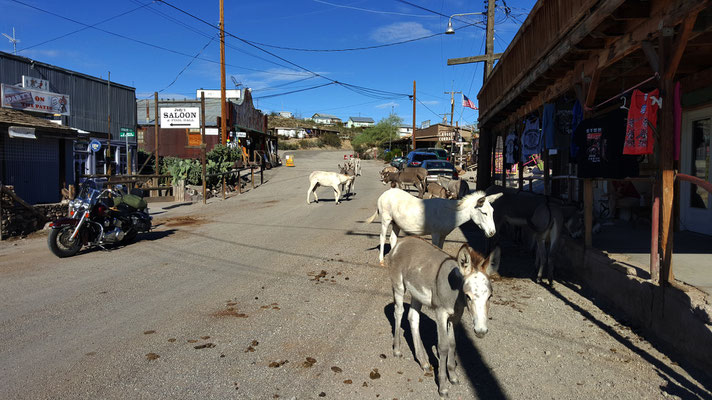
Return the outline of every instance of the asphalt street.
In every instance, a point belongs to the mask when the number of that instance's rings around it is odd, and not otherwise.
[[[378,261],[379,223],[365,224],[385,187],[377,180],[382,162],[363,161],[363,176],[356,178],[356,195],[335,206],[332,189],[319,189],[320,203],[305,204],[308,176],[313,170],[336,171],[345,151],[295,151],[295,168],[281,167],[265,172],[265,184],[240,195],[193,204],[152,205],[156,229],[125,248],[83,251],[72,259],[56,259],[46,246],[46,233],[0,243],[0,399],[437,399],[438,395],[435,371],[422,371],[413,357],[409,329],[402,359],[392,357],[393,306],[389,277]],[[635,328],[613,318],[576,284],[559,280],[552,288],[532,283],[533,255],[507,242],[503,247],[501,278],[495,281],[488,335],[477,340],[468,320],[457,331],[458,372],[462,383],[450,389],[450,398],[461,399],[712,398],[704,378],[639,336]],[[481,250],[483,238],[472,224],[449,235],[444,249],[453,254],[465,240]],[[428,316],[421,318],[421,332],[434,365],[435,323]]]

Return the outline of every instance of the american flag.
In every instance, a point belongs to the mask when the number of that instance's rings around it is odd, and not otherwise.
[[[468,97],[463,94],[462,106],[464,107],[468,107],[474,110],[478,110],[478,109],[474,102],[468,98]]]

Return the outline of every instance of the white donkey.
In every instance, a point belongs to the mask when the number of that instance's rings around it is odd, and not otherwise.
[[[335,204],[338,206],[341,194],[340,186],[345,184],[346,196],[350,195],[354,187],[355,176],[350,176],[343,174],[333,172],[321,171],[314,171],[309,175],[310,186],[307,192],[307,204],[310,204],[310,196],[313,192],[316,203],[318,200],[316,189],[320,186],[325,186],[332,187],[335,193]]]
[[[488,238],[494,236],[496,232],[493,216],[493,208],[491,204],[503,194],[500,193],[486,196],[484,192],[478,191],[466,196],[459,200],[452,200],[436,198],[426,199],[419,199],[400,189],[392,188],[383,193],[378,200],[378,209],[365,223],[372,223],[380,213],[381,217],[380,250],[379,260],[383,265],[385,240],[388,227],[393,223],[390,238],[391,249],[396,246],[397,236],[401,229],[411,235],[431,235],[433,244],[442,248],[447,235],[455,229],[466,222],[471,220],[482,230]]]
[[[465,307],[469,310],[473,323],[475,334],[480,339],[488,332],[487,325],[490,299],[492,292],[489,276],[499,270],[500,250],[498,246],[486,259],[466,244],[461,247],[456,259],[420,238],[406,237],[399,242],[386,258],[394,296],[394,318],[393,355],[402,358],[401,345],[402,330],[401,321],[404,312],[403,299],[406,291],[411,293],[411,303],[408,315],[416,358],[424,370],[429,368],[428,358],[419,331],[419,313],[423,304],[434,309],[438,338],[437,348],[439,361],[438,372],[439,395],[447,397],[446,376],[454,384],[459,383],[455,371],[456,367],[454,325],[460,321]]]

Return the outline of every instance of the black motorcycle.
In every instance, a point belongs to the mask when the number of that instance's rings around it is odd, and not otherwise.
[[[124,192],[121,187],[100,190],[97,181],[89,179],[81,183],[79,193],[76,198],[69,203],[69,216],[50,223],[51,231],[48,237],[48,246],[55,255],[62,258],[76,255],[83,246],[104,248],[107,244],[127,244],[133,241],[138,233],[150,231],[152,218],[149,214],[148,208],[140,190],[133,191],[129,194]]]

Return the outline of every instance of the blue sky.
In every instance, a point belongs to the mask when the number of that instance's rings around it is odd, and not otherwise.
[[[225,31],[241,39],[228,35],[226,40],[227,88],[234,88],[233,80],[253,89],[256,106],[264,111],[290,111],[301,117],[308,117],[318,112],[336,115],[345,121],[350,116],[371,117],[378,120],[395,111],[409,125],[412,121],[412,101],[406,96],[412,93],[413,80],[417,81],[416,123],[429,120],[435,123],[443,118],[435,114],[450,112],[450,90],[461,91],[474,101],[482,83],[483,64],[447,66],[446,59],[484,54],[484,25],[462,26],[484,20],[482,16],[462,16],[453,21],[456,35],[437,35],[447,28],[447,16],[457,13],[484,12],[485,0],[277,0],[247,1],[225,0]],[[219,1],[166,0],[169,4],[146,0],[101,1],[0,0],[0,32],[10,34],[15,27],[18,55],[88,74],[105,78],[110,70],[112,81],[135,87],[138,98],[152,97],[155,90],[161,98],[195,98],[195,88],[218,89],[220,84],[218,23],[219,19]],[[536,0],[506,0],[512,12],[508,18],[500,7],[496,10],[495,52],[503,52]],[[475,123],[478,112],[461,108],[461,95],[455,95],[455,120],[462,124]],[[408,43],[367,50],[320,52],[279,49],[283,47],[316,50],[337,50],[381,45],[435,35]],[[388,92],[376,95],[359,89],[351,90],[332,81]],[[12,43],[0,36],[0,51],[13,52]],[[497,0],[497,6],[502,7],[505,2]]]

